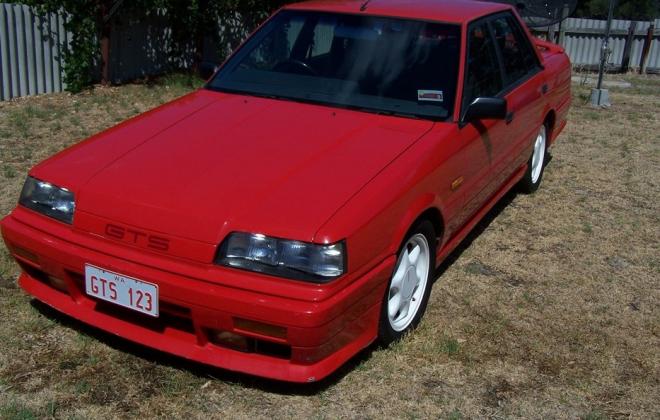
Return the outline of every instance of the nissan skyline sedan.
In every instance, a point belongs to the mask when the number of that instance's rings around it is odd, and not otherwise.
[[[203,88],[92,137],[32,168],[26,180],[16,209],[1,222],[3,240],[22,270],[18,283],[29,295],[69,316],[130,341],[211,366],[289,382],[320,381],[374,341],[389,345],[418,326],[426,309],[436,268],[504,194],[514,187],[531,194],[541,185],[548,149],[565,126],[570,100],[570,62],[561,47],[533,38],[515,10],[504,4],[463,0],[364,0],[310,1],[287,6],[275,13],[216,71]]]

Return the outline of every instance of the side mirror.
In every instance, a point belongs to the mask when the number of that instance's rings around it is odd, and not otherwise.
[[[506,99],[490,97],[478,97],[470,104],[461,121],[462,124],[466,124],[473,121],[488,119],[505,119],[507,115],[507,103]]]
[[[206,81],[207,80],[211,78],[219,66],[215,63],[204,61],[199,64],[198,70],[200,77]]]

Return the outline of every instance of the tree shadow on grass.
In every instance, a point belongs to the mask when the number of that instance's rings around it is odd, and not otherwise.
[[[465,250],[467,250],[472,244],[490,225],[502,212],[505,208],[506,210],[520,193],[518,186],[514,186],[511,190],[507,192],[481,220],[477,224],[455,249],[446,257],[436,271],[433,283],[435,284],[446,271],[450,267],[458,260]],[[552,154],[546,154],[546,160],[544,167],[549,165],[553,158]]]
[[[436,271],[433,283],[435,284],[442,276],[460,257],[472,244],[490,225],[501,213],[506,208],[512,203],[518,194],[515,188],[503,196],[500,200],[484,217],[461,242],[443,261]]]
[[[134,355],[150,362],[188,372],[198,377],[218,380],[268,392],[283,395],[311,396],[324,391],[337,384],[347,375],[369,359],[374,351],[380,348],[379,343],[374,343],[361,351],[326,378],[317,382],[305,384],[289,383],[252,376],[209,366],[143,346],[121,338],[90,326],[61,313],[34,299],[31,304],[37,310],[46,317],[66,327],[71,328],[90,336],[116,350]],[[518,193],[515,187],[503,197],[483,218],[451,254],[447,257],[436,271],[434,278],[434,283],[458,260],[463,253],[514,200]]]

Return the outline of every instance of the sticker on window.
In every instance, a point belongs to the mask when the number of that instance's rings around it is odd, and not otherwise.
[[[443,102],[443,91],[437,90],[418,90],[418,101],[439,102]]]

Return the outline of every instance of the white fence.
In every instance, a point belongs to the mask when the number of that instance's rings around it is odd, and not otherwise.
[[[62,91],[66,87],[63,82],[63,49],[69,45],[72,36],[63,29],[64,18],[58,14],[45,17],[36,16],[27,6],[0,2],[0,100],[7,100],[15,97]],[[163,73],[174,67],[189,66],[190,57],[172,57],[170,45],[171,30],[167,26],[166,12],[160,13],[145,19],[121,18],[112,27],[109,74],[111,82],[120,83],[139,77]],[[598,66],[606,21],[570,18],[563,22],[561,38],[573,65],[592,69]],[[635,32],[629,35],[630,21],[615,20],[610,41],[611,53],[608,60],[608,69],[614,70],[621,68],[625,49],[629,54],[629,67],[638,69],[650,22],[635,22]],[[654,21],[655,29],[652,34],[646,63],[648,72],[660,72],[660,19]],[[204,55],[208,59],[217,58],[218,46],[206,41]]]

